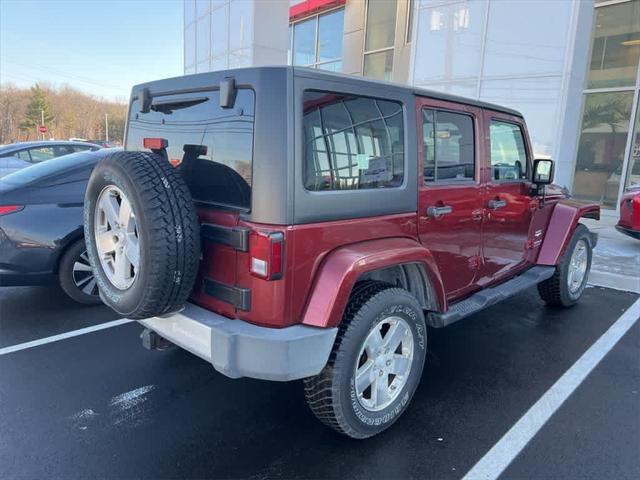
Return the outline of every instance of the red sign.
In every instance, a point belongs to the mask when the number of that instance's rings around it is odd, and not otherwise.
[[[44,125],[40,125],[38,128],[39,132],[44,134],[45,133],[47,132],[47,127]]]

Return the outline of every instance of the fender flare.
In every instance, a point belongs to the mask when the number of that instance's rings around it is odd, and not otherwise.
[[[538,254],[536,264],[541,265],[555,266],[559,263],[578,224],[580,218],[592,218],[598,220],[600,219],[600,205],[596,204],[586,204],[570,200],[561,200],[555,206],[551,215],[546,231],[545,237]],[[593,246],[595,246],[595,238],[593,238]]]
[[[359,277],[364,273],[396,265],[416,263],[422,267],[430,282],[439,311],[446,311],[446,300],[443,283],[434,259],[431,253],[417,241],[409,238],[389,238],[362,242],[338,248],[330,253],[323,261],[315,277],[310,296],[303,317],[303,324],[322,328],[333,327],[339,325],[354,285]]]

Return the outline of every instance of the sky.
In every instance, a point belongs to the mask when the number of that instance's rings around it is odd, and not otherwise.
[[[133,85],[152,80],[183,75],[183,0],[0,0],[0,84],[11,83],[18,86],[32,86],[36,81],[56,86],[67,84],[91,95],[111,100],[127,101]]]

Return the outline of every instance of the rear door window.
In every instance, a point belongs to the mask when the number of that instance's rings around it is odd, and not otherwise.
[[[467,114],[429,109],[423,109],[423,141],[424,181],[428,183],[438,181],[466,181],[473,180],[475,175],[475,142],[473,117]]]
[[[402,103],[381,99],[317,91],[305,91],[303,96],[304,106],[304,178],[305,188],[313,191],[367,189],[399,187],[404,177],[404,132]]]
[[[205,203],[250,209],[251,197],[255,95],[251,89],[238,89],[234,108],[223,109],[219,105],[219,91],[211,91],[154,97],[149,113],[142,113],[137,100],[132,103],[125,149],[142,150],[144,138],[165,138],[168,142],[167,152],[170,161],[177,165],[185,159],[185,146],[206,146],[206,153],[188,161],[183,166],[186,179],[195,201]]]

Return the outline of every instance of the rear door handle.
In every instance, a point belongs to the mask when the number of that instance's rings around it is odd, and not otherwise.
[[[494,199],[495,200],[490,200],[488,203],[488,208],[495,210],[505,207],[508,203],[504,200]]]
[[[437,206],[428,207],[427,210],[427,216],[434,218],[438,218],[445,215],[450,214],[451,214],[453,210],[451,206],[444,205],[444,206],[435,207]]]

